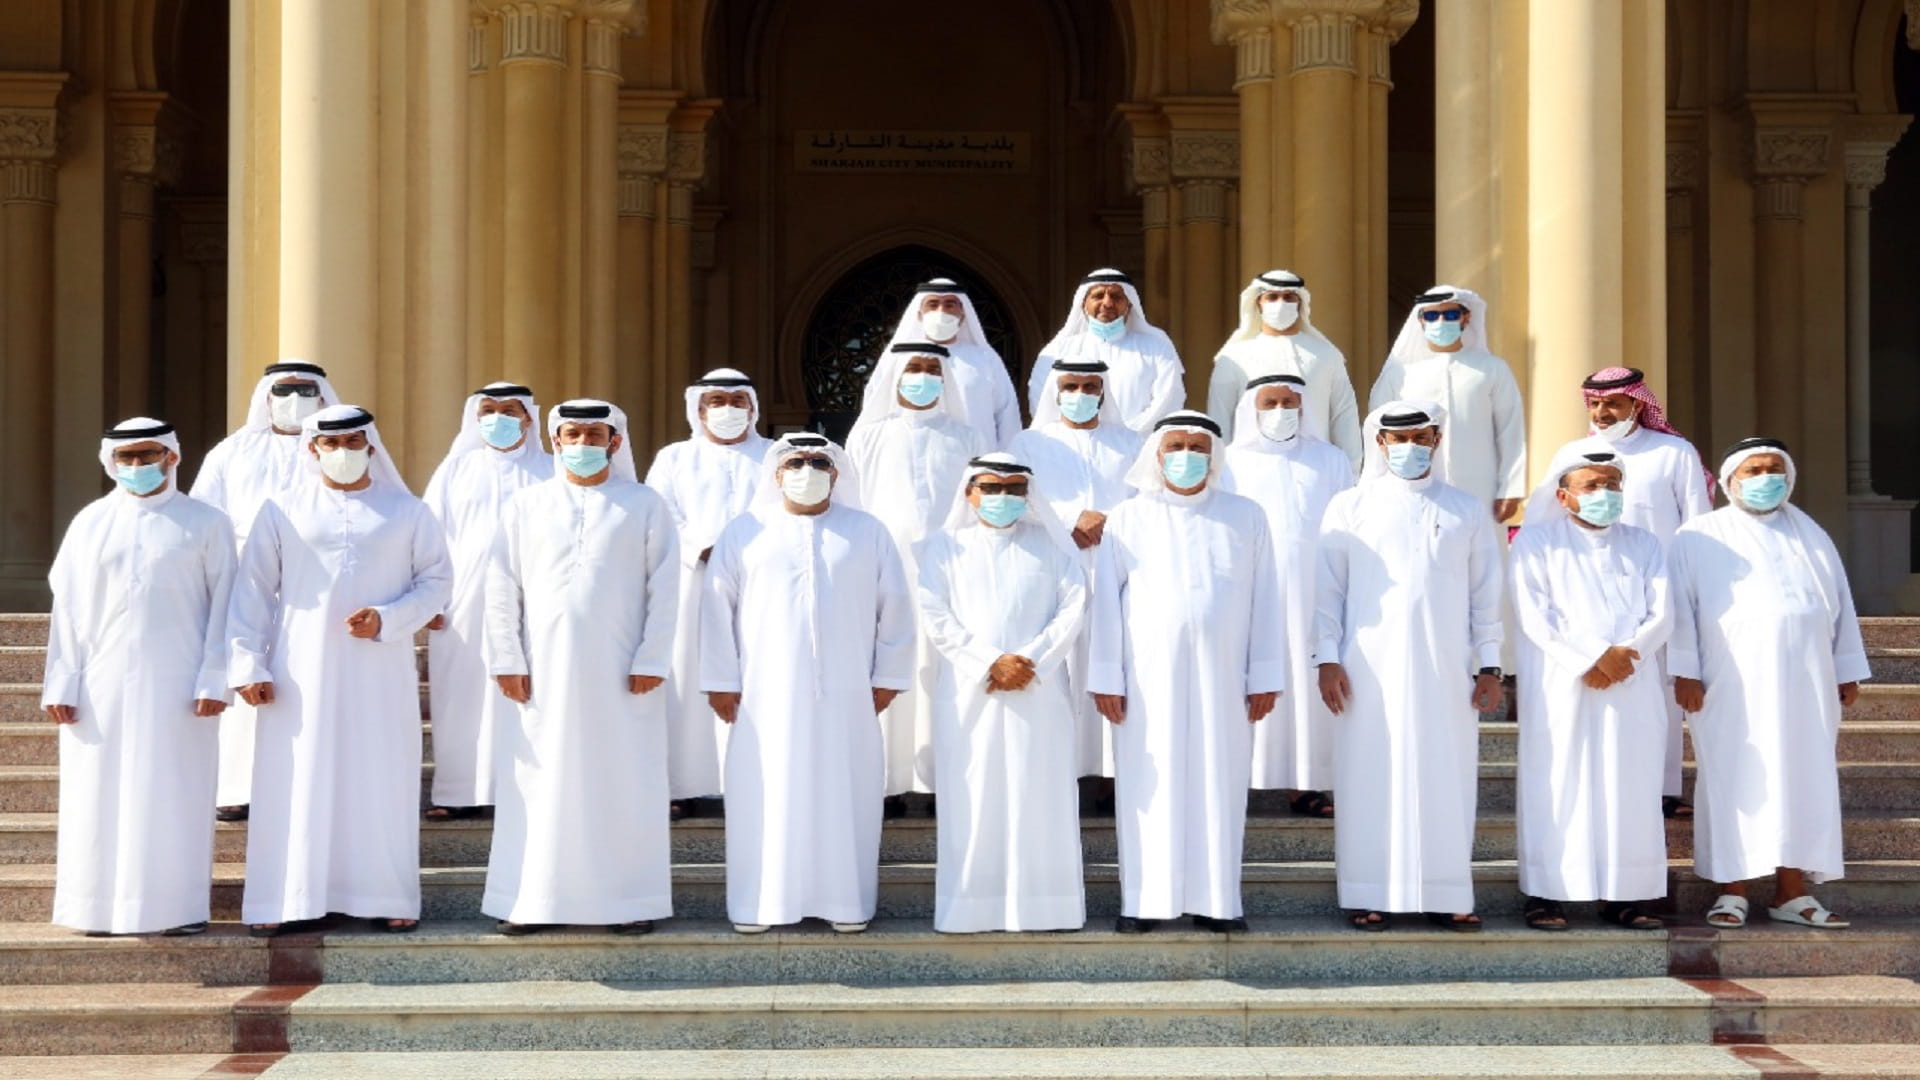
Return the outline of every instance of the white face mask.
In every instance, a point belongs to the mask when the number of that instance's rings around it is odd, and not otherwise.
[[[1297,436],[1300,425],[1300,408],[1274,408],[1256,411],[1256,419],[1260,432],[1265,438],[1277,442],[1285,442],[1293,439]]]
[[[922,313],[920,317],[921,327],[928,340],[935,343],[943,343],[956,339],[962,321],[961,317],[944,311],[935,310]]]
[[[295,394],[284,396],[269,396],[270,420],[272,426],[283,431],[296,431],[300,429],[304,420],[322,406],[318,397],[308,397]]]
[[[1266,326],[1277,331],[1283,331],[1291,327],[1298,319],[1298,304],[1294,302],[1278,300],[1260,302],[1261,317]]]
[[[809,467],[795,469],[781,469],[781,489],[786,499],[798,506],[807,507],[817,506],[828,498],[832,487],[831,473]]]
[[[356,449],[339,448],[320,451],[318,457],[321,470],[333,482],[344,486],[356,483],[366,474],[369,465],[370,448]]]
[[[1606,427],[1593,427],[1593,433],[1608,443],[1618,443],[1637,428],[1637,413],[1635,419],[1622,421],[1618,420]]]
[[[744,433],[750,424],[751,414],[749,409],[727,406],[716,407],[710,406],[705,409],[703,421],[710,434],[723,441],[731,441]]]

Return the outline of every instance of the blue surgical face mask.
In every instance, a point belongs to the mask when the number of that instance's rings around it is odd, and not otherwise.
[[[1604,528],[1616,523],[1622,515],[1624,506],[1623,492],[1606,489],[1601,489],[1577,495],[1578,506],[1577,515],[1582,521],[1594,526]]]
[[[1089,328],[1095,337],[1104,342],[1111,343],[1118,340],[1126,334],[1127,328],[1125,317],[1109,322],[1102,322],[1089,316]]]
[[[1210,454],[1192,451],[1173,451],[1163,454],[1161,464],[1163,476],[1172,487],[1183,489],[1194,488],[1207,478],[1210,465]]]
[[[898,385],[899,395],[906,401],[917,408],[924,408],[930,406],[940,398],[943,388],[942,376],[918,372],[909,372],[901,376]]]
[[[1386,448],[1388,469],[1396,476],[1409,480],[1417,479],[1428,473],[1431,466],[1432,448],[1417,443],[1401,442],[1388,444]]]
[[[1098,414],[1100,406],[1100,395],[1077,392],[1063,392],[1058,395],[1058,406],[1062,417],[1074,423],[1086,423]]]
[[[1787,499],[1788,491],[1786,475],[1769,473],[1747,477],[1739,481],[1739,498],[1746,508],[1758,512],[1768,512],[1776,509]]]
[[[499,450],[509,449],[522,440],[523,434],[522,421],[518,417],[504,413],[492,413],[480,417],[477,423],[482,438],[490,446]]]
[[[594,476],[607,468],[609,454],[606,447],[586,445],[570,445],[561,447],[558,455],[563,466],[573,475],[583,478]]]
[[[1448,321],[1442,320],[1424,324],[1424,337],[1433,345],[1443,348],[1450,347],[1459,341],[1465,329],[1461,321]]]
[[[159,463],[129,465],[118,463],[115,467],[117,483],[134,495],[143,496],[157,490],[166,479],[165,467]]]
[[[1027,510],[1027,500],[1025,496],[1002,494],[982,494],[977,509],[978,515],[983,522],[996,528],[1003,528],[1015,523]]]

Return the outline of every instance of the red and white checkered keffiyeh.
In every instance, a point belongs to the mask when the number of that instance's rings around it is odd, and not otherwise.
[[[1641,427],[1681,437],[1680,433],[1669,424],[1660,401],[1645,381],[1643,373],[1637,369],[1617,366],[1603,369],[1588,377],[1582,389],[1583,399],[1586,403],[1614,394],[1622,394],[1640,402],[1642,406],[1636,419]],[[1591,386],[1596,383],[1617,385]]]

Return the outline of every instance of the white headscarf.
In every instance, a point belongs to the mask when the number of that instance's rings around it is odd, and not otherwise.
[[[638,482],[638,476],[633,457],[626,415],[618,407],[597,399],[574,399],[555,406],[548,412],[547,431],[557,459],[560,448],[558,437],[561,426],[568,422],[609,424],[613,433],[622,436],[621,446],[609,454],[613,476]],[[554,476],[562,482],[568,482],[561,474],[566,470],[557,467]]]
[[[1730,485],[1733,474],[1741,464],[1752,457],[1763,454],[1776,454],[1783,458],[1786,469],[1787,493],[1789,500],[1797,483],[1797,467],[1785,444],[1779,441],[1760,437],[1755,437],[1742,440],[1729,448],[1718,473],[1721,489],[1725,492],[1730,503],[1738,502],[1738,497]],[[1783,502],[1780,509],[1787,509],[1791,504]]]
[[[729,392],[744,389],[749,396],[752,413],[748,431],[756,431],[762,418],[759,398],[751,378],[736,369],[720,368],[708,372],[685,389],[686,416],[691,435],[704,440],[709,434],[700,420],[700,399],[703,394],[717,389]]]
[[[889,345],[876,361],[863,395],[861,411],[851,431],[857,431],[867,425],[878,423],[892,416],[909,411],[899,400],[897,387],[908,360],[914,357],[936,357],[942,361],[942,392],[932,405],[925,411],[964,420],[950,359],[950,351],[944,346],[923,342],[904,342]]]
[[[1029,429],[1038,429],[1062,418],[1058,405],[1058,379],[1063,374],[1098,374],[1103,380],[1103,391],[1098,412],[1098,426],[1125,426],[1126,420],[1120,414],[1111,391],[1104,388],[1104,380],[1108,379],[1109,369],[1104,361],[1061,358],[1052,361],[1046,392],[1042,394],[1033,413]]]
[[[1212,490],[1224,460],[1225,445],[1219,425],[1206,413],[1194,410],[1178,410],[1163,418],[1147,433],[1134,463],[1125,475],[1126,483],[1140,494],[1150,495],[1167,492],[1159,458],[1159,450],[1164,436],[1170,432],[1185,432],[1211,435],[1213,443],[1210,453],[1206,490]]]
[[[122,421],[104,433],[99,447],[99,460],[107,477],[118,485],[118,477],[112,457],[115,450],[121,447],[144,442],[158,442],[178,456],[181,451],[180,442],[173,426],[163,421],[148,417],[134,417]],[[170,490],[176,485],[178,461],[165,467]]]
[[[1361,478],[1362,482],[1389,476],[1384,453],[1377,440],[1381,431],[1390,427],[1438,427],[1444,440],[1446,434],[1444,409],[1437,402],[1418,400],[1400,400],[1386,403],[1368,415],[1363,425],[1363,442],[1364,462]],[[1432,457],[1430,476],[1434,481],[1445,482],[1443,455],[1436,451]],[[1411,414],[1425,414],[1426,422],[1410,424],[1387,424],[1384,418],[1405,416]]]
[[[1303,413],[1307,394],[1305,379],[1295,375],[1282,373],[1259,377],[1249,381],[1236,403],[1232,447],[1277,448],[1283,445],[1265,437],[1258,429],[1256,402],[1259,389],[1267,385],[1287,385],[1301,397]],[[1293,441],[1308,437],[1304,415]]]
[[[1608,466],[1621,471],[1623,479],[1626,471],[1625,460],[1616,451],[1613,445],[1598,437],[1588,436],[1565,444],[1555,454],[1546,473],[1530,495],[1525,505],[1525,522],[1529,524],[1543,524],[1566,512],[1558,503],[1557,494],[1562,479],[1571,472],[1590,466]]]
[[[920,308],[927,297],[952,295],[958,297],[963,308],[964,316],[955,340],[947,344],[976,346],[991,349],[970,297],[958,283],[949,278],[935,278],[917,286],[888,344],[919,343],[928,341],[920,321]]]
[[[1078,556],[1079,550],[1069,530],[1054,513],[1049,502],[1041,496],[1038,477],[1034,475],[1031,465],[1010,452],[998,451],[972,459],[960,480],[958,491],[943,527],[944,532],[957,532],[968,527],[991,528],[980,521],[977,513],[967,500],[967,489],[974,479],[984,475],[1025,475],[1028,479],[1027,509],[1010,528],[1019,528],[1029,520],[1042,529],[1067,554]]]
[[[828,454],[839,474],[833,485],[831,499],[834,503],[853,509],[860,509],[859,486],[855,469],[844,449],[825,436],[809,432],[793,432],[776,439],[763,460],[761,483],[754,500],[756,506],[782,503],[784,498],[779,479],[780,465],[790,457],[822,453]]]
[[[1327,339],[1311,323],[1311,293],[1300,276],[1289,270],[1274,269],[1253,278],[1239,296],[1239,325],[1227,341],[1228,345],[1261,337],[1265,333],[1259,302],[1265,292],[1280,290],[1292,290],[1300,295],[1298,322],[1299,330],[1292,337],[1296,339],[1310,337],[1327,343],[1330,352],[1338,352]]]
[[[270,399],[270,388],[282,379],[292,377],[310,379],[318,385],[320,405],[322,409],[340,404],[340,400],[321,367],[302,360],[290,359],[267,366],[252,392],[243,428],[251,430],[268,430],[272,429]]]
[[[533,392],[524,385],[507,382],[493,382],[475,391],[465,399],[459,429],[450,446],[448,458],[456,457],[468,451],[485,447],[491,449],[480,433],[477,409],[482,400],[519,400],[532,421],[528,426],[526,437],[518,448],[508,451],[495,451],[513,457],[528,455],[548,455],[539,430],[539,408]]]
[[[372,450],[367,472],[372,478],[371,488],[382,488],[407,493],[411,492],[383,443],[371,413],[358,405],[342,404],[325,408],[307,417],[303,424],[301,437],[306,455],[305,464],[307,473],[318,483],[322,475],[317,458],[312,451],[313,440],[322,435],[341,435],[364,430]]]
[[[1087,294],[1095,285],[1120,284],[1130,304],[1125,320],[1129,335],[1139,334],[1160,343],[1164,352],[1171,353],[1176,351],[1168,335],[1147,321],[1138,291],[1124,272],[1109,268],[1097,270],[1087,276],[1076,289],[1070,309],[1063,324],[1052,340],[1041,350],[1040,355],[1054,359],[1069,358],[1078,353],[1080,343],[1089,332],[1089,320],[1084,310]]]
[[[1820,588],[1826,611],[1837,614],[1841,608],[1840,589],[1845,574],[1842,566],[1829,564],[1824,554],[1831,549],[1831,539],[1811,517],[1789,501],[1783,501],[1774,511],[1755,515],[1736,505],[1731,511],[1751,520],[1753,526],[1779,523],[1794,535],[1796,548]],[[1728,449],[1719,469],[1720,484],[1730,503],[1738,503],[1739,499],[1731,484],[1734,472],[1749,458],[1763,454],[1777,454],[1784,460],[1788,499],[1797,485],[1797,466],[1784,442],[1766,437],[1750,437],[1736,443]]]
[[[1470,313],[1470,320],[1463,330],[1460,352],[1486,351],[1486,302],[1476,292],[1442,283],[1416,299],[1387,357],[1387,365],[1412,363],[1425,359],[1450,356],[1456,354],[1435,352],[1426,339],[1420,313],[1428,308],[1454,303],[1464,306]]]

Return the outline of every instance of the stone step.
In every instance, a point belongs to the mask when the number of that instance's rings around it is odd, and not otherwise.
[[[28,682],[0,682],[0,725],[12,726],[17,725],[35,726],[49,723],[41,707],[42,686],[38,681]],[[428,714],[426,685],[422,683],[420,689],[420,700],[423,719]]]
[[[1785,1042],[1896,1043],[1920,1039],[1920,987],[1905,979],[1851,975],[1829,979],[1765,980],[1764,998],[1723,1005],[1714,992],[1671,978],[1276,985],[1254,980],[998,983],[868,987],[827,984],[702,986],[606,983],[535,982],[414,985],[324,984],[290,1005],[289,1044],[295,1052],[875,1047],[1523,1045],[1710,1044],[1725,1014],[1736,1012],[1757,1032]]]
[[[230,1052],[234,1044],[234,1007],[255,990],[251,987],[211,987],[190,983],[139,983],[72,986],[0,986],[0,1045],[13,1054],[53,1055],[74,1054],[194,1054]]]
[[[45,667],[45,644],[0,646],[0,683],[38,683],[43,679]],[[423,645],[415,645],[416,667],[420,678],[425,679],[427,670],[427,648]]]
[[[1868,654],[1870,667],[1873,673],[1873,681],[1894,684],[1909,684],[1920,682],[1920,647],[1869,647]]]
[[[1870,648],[1920,648],[1920,617],[1908,616],[1861,617],[1860,621],[1864,643]]]

